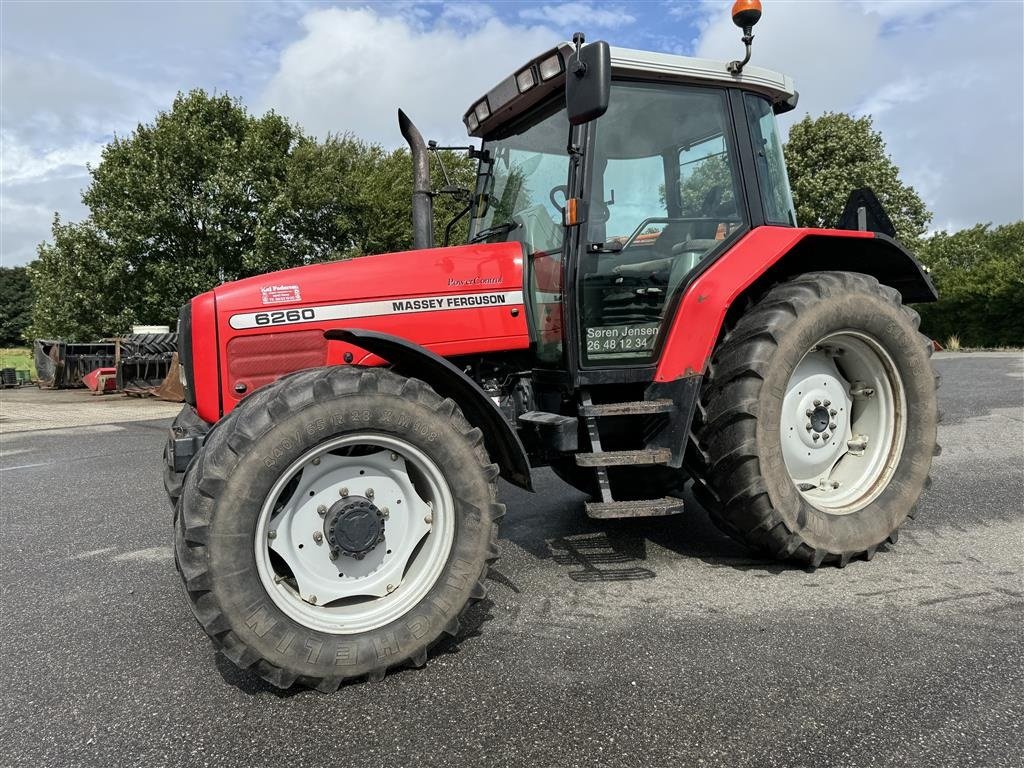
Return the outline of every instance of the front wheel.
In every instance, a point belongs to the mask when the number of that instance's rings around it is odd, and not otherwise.
[[[496,528],[504,508],[495,502],[496,467],[487,459],[480,430],[470,427],[453,401],[441,398],[424,383],[382,370],[341,367],[306,371],[281,380],[240,405],[211,436],[185,480],[176,532],[176,555],[194,613],[215,644],[232,661],[282,688],[297,683],[331,692],[346,678],[381,678],[389,668],[403,663],[424,664],[429,647],[445,633],[455,635],[463,607],[484,595],[482,583],[489,563],[496,557]]]
[[[828,560],[843,566],[857,554],[870,558],[882,543],[896,541],[900,525],[912,514],[928,479],[936,444],[937,423],[936,380],[930,362],[931,342],[918,332],[918,315],[902,305],[898,293],[867,275],[838,272],[804,274],[772,289],[740,319],[715,352],[702,393],[698,442],[713,519],[728,533],[760,551],[816,566]]]

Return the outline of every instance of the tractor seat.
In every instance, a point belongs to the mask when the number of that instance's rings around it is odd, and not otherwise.
[[[672,295],[680,283],[698,264],[706,254],[719,245],[721,241],[713,239],[698,238],[700,239],[691,239],[674,245],[672,249],[673,257],[672,268],[669,275],[667,290],[669,295]]]

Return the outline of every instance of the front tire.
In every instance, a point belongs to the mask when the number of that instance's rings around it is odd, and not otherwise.
[[[913,514],[920,495],[928,484],[937,431],[936,377],[930,364],[931,342],[918,332],[919,316],[902,305],[898,292],[863,274],[840,272],[807,273],[774,287],[737,322],[715,351],[701,395],[698,448],[711,518],[727,533],[761,552],[815,566],[831,561],[841,566],[859,554],[870,559],[881,544],[896,542],[900,525]]]
[[[284,378],[241,403],[213,432],[186,477],[176,526],[175,551],[192,610],[214,644],[231,661],[283,689],[296,683],[328,692],[352,678],[380,679],[395,665],[424,665],[428,649],[445,634],[456,635],[463,608],[484,596],[483,578],[496,556],[497,526],[505,508],[495,502],[498,468],[488,460],[481,431],[468,424],[453,400],[440,398],[427,384],[382,370],[347,367],[309,370]]]

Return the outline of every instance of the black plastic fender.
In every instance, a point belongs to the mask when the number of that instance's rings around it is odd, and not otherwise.
[[[418,345],[396,336],[362,329],[336,329],[325,332],[325,338],[352,344],[389,362],[396,373],[424,381],[440,394],[456,402],[469,422],[481,429],[487,451],[500,468],[501,476],[511,483],[527,490],[533,490],[528,457],[519,438],[500,410],[474,380],[444,358]]]

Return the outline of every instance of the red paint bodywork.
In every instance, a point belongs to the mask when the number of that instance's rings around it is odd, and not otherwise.
[[[229,283],[192,300],[193,368],[197,410],[202,419],[214,423],[246,394],[291,370],[333,364],[380,364],[380,359],[344,342],[323,340],[324,330],[352,327],[395,335],[447,357],[528,349],[531,343],[523,303],[371,316],[240,329],[230,326],[233,314],[470,293],[525,291],[522,247],[517,243],[499,243],[384,254],[287,270]],[[729,307],[743,291],[805,237],[872,238],[871,232],[764,226],[750,231],[709,267],[685,290],[664,341],[654,380],[660,383],[704,373]],[[561,336],[561,266],[559,256],[534,255],[532,277],[538,297],[540,343],[557,343]],[[273,286],[288,288],[267,305],[262,289]],[[294,287],[300,296],[289,295]]]
[[[116,376],[116,368],[110,367],[100,367],[89,372],[82,377],[82,382],[86,387],[94,392],[99,392],[114,391],[117,389]]]
[[[655,376],[657,382],[672,381],[688,375],[703,374],[714,347],[727,311],[735,299],[760,276],[807,235],[843,238],[874,238],[873,232],[764,226],[751,230],[695,280],[682,296],[671,327],[665,339]]]
[[[247,393],[293,369],[344,363],[346,353],[353,354],[352,363],[371,364],[379,361],[360,349],[323,338],[323,332],[335,328],[355,327],[399,336],[445,357],[529,348],[530,340],[522,303],[393,314],[238,329],[230,325],[232,315],[458,294],[523,291],[523,251],[519,243],[499,243],[393,253],[307,266],[227,283],[192,300],[193,363],[197,409],[201,418],[212,423],[224,415]],[[272,303],[265,303],[264,289],[280,285],[290,290],[269,292]],[[245,384],[244,392],[236,392],[236,386]]]

